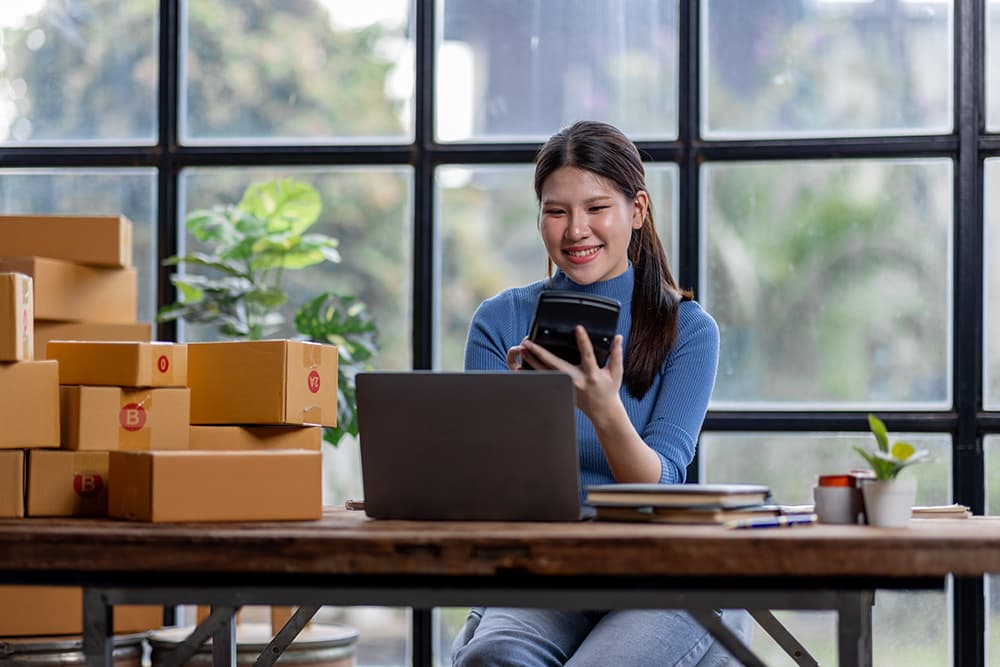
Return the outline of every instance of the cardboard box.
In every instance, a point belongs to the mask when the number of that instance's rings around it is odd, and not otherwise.
[[[152,326],[149,322],[123,323],[56,322],[38,320],[34,324],[34,359],[46,359],[46,345],[51,340],[84,341],[127,341],[148,342],[152,341]]]
[[[38,257],[0,257],[0,272],[20,272],[33,277],[34,315],[36,319],[47,320],[123,323],[135,322],[136,318],[138,284],[136,269],[115,269],[86,266],[61,260]]]
[[[185,344],[164,343],[68,341],[49,341],[46,354],[49,359],[58,360],[60,384],[135,387],[183,387],[187,385],[188,375],[188,350]]]
[[[0,636],[8,637],[21,636],[44,636],[73,634],[80,635],[83,630],[82,608],[83,604],[82,588],[65,586],[31,586],[5,585],[0,587]],[[142,632],[163,627],[163,608],[159,606],[126,606],[114,606],[113,627],[116,634]]]
[[[184,387],[130,389],[116,387],[65,385],[60,387],[61,439],[63,449],[82,451],[134,451],[187,449],[189,436],[190,390]]]
[[[132,222],[124,216],[65,216],[43,215],[0,215],[0,256],[40,256],[66,260],[86,264],[115,267],[130,267],[132,263]]]
[[[24,516],[25,508],[24,502],[25,498],[25,456],[22,450],[0,450],[0,518],[19,518]]]
[[[54,361],[23,361],[25,362],[0,363],[0,449],[15,449],[59,447],[59,403],[58,364]]]
[[[278,424],[335,426],[337,411],[338,352],[335,346],[287,340],[272,341],[188,343],[189,368],[188,383],[192,391],[191,424]]]
[[[24,274],[16,273],[0,273],[0,361],[15,361],[32,360],[34,355],[33,320],[32,278]]]
[[[215,426],[191,425],[189,433],[189,449],[209,451],[256,451],[302,449],[313,451],[321,451],[322,443],[322,427],[270,426],[243,427],[239,426]]]
[[[142,452],[111,452],[109,477],[129,482],[124,484],[112,484],[109,488],[109,516],[124,519],[158,522],[289,520],[320,519],[322,508],[322,457],[320,453],[299,450],[273,451],[255,452],[160,451]]]
[[[26,512],[27,516],[107,516],[107,494],[109,463],[109,452],[79,452],[60,450],[28,450]]]

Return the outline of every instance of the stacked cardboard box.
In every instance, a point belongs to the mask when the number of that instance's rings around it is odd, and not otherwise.
[[[187,350],[185,345],[166,343],[70,341],[50,341],[46,354],[58,364],[60,404],[60,451],[28,452],[28,476],[26,510],[27,516],[107,516],[108,492],[111,484],[110,453],[115,451],[182,450],[188,447],[190,392],[187,386]]]
[[[337,349],[332,346],[283,340],[276,341],[188,343],[188,382],[191,392],[191,423],[188,452],[115,453],[111,457],[111,477],[130,479],[128,487],[112,486],[108,509],[111,516],[150,521],[248,520],[315,519],[321,515],[322,496],[321,425],[335,425],[337,392]]]
[[[151,324],[136,321],[137,273],[132,264],[132,223],[124,216],[50,216],[0,215],[0,271],[15,271],[34,277],[35,359],[45,359],[46,342],[54,339],[149,341],[151,337]]]
[[[0,273],[0,423],[3,427],[0,431],[0,518],[19,518],[25,516],[27,489],[31,476],[46,468],[51,456],[61,454],[60,450],[48,449],[59,445],[59,390],[57,361],[34,361],[33,291],[31,276],[18,273]],[[82,631],[82,589],[76,587],[0,586],[0,637],[78,634]],[[126,606],[115,608],[115,628],[120,632],[140,632],[162,626],[163,608]],[[78,490],[80,504],[93,503],[102,482],[91,464],[84,462],[84,472],[74,475],[71,471],[64,474]],[[29,470],[28,461],[35,458],[47,462]],[[47,495],[42,502],[52,502]]]
[[[59,446],[59,415],[57,363],[50,361],[33,361],[33,297],[31,277],[18,273],[0,273],[0,425],[0,481],[0,517],[13,518],[24,516],[24,506],[26,450],[34,448],[53,448]]]

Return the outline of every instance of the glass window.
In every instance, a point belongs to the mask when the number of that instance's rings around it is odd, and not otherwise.
[[[275,3],[268,0],[187,0],[183,4],[180,132],[185,143],[254,143],[401,142],[411,140],[413,134],[414,46],[411,31],[412,0],[357,2],[350,0],[297,0]]]
[[[702,0],[701,32],[703,116],[700,123],[703,137],[714,139],[724,138],[947,133],[953,128],[953,10],[951,1],[933,0],[887,2],[827,0],[788,2],[784,0]]]
[[[411,293],[412,277],[410,210],[412,175],[408,167],[295,168],[271,169],[201,168],[184,170],[181,180],[181,197],[183,213],[238,202],[247,186],[279,178],[292,178],[312,184],[319,191],[323,206],[319,219],[310,230],[337,238],[342,261],[311,266],[302,271],[286,270],[283,283],[289,301],[280,309],[285,321],[281,328],[267,333],[271,338],[295,337],[294,312],[307,301],[325,291],[355,296],[365,304],[378,329],[378,352],[370,364],[381,369],[402,369],[411,367]],[[324,503],[341,505],[348,498],[363,498],[357,442],[346,435],[337,448],[324,447]],[[222,337],[215,329],[203,324],[180,323],[178,336],[183,340],[213,340]],[[181,229],[180,247],[184,253],[205,250],[186,230]]]
[[[887,160],[715,163],[703,167],[702,272],[700,299],[719,323],[721,335],[720,368],[712,404],[717,409],[835,409],[892,407],[947,408],[951,403],[952,229],[952,162],[946,158],[908,161]]]
[[[993,410],[1000,409],[1000,345],[995,341],[1000,332],[1000,273],[994,265],[1000,254],[1000,203],[997,192],[1000,187],[1000,159],[993,158],[985,160],[983,189],[984,197],[984,250],[983,254],[984,304],[983,321],[984,325],[983,348],[984,377],[983,402],[986,409]]]
[[[986,130],[992,132],[997,132],[1000,128],[1000,49],[997,42],[1000,37],[997,32],[1000,28],[1000,0],[989,0],[986,4],[985,66],[986,96]]]
[[[133,260],[138,276],[137,320],[145,322],[155,322],[158,265],[157,258],[157,183],[155,170],[150,169],[6,169],[0,170],[0,214],[124,215],[133,222]]]
[[[1000,664],[1000,575],[987,575],[984,579],[986,615],[986,657],[985,664]],[[983,440],[984,467],[986,477],[985,494],[985,505],[986,515],[1000,516],[1000,435],[987,435]]]
[[[704,432],[699,447],[700,479],[713,483],[750,482],[768,484],[777,503],[787,504],[810,504],[817,474],[837,473],[867,466],[853,446],[871,446],[873,436],[867,433],[738,433]],[[878,591],[873,612],[874,664],[947,665],[951,660],[951,585],[945,592],[905,591]],[[906,440],[917,448],[930,450],[930,461],[908,468],[903,474],[917,478],[917,503],[929,505],[951,503],[951,437],[945,434],[892,433],[890,440]],[[836,663],[836,615],[819,612],[782,612],[777,615],[822,665]],[[767,664],[782,664],[788,658],[764,631],[755,630],[752,647]]]
[[[457,371],[464,367],[464,349],[470,320],[479,303],[507,288],[527,284],[545,278],[547,259],[537,228],[538,207],[533,187],[533,166],[516,166],[455,165],[440,167],[436,172],[439,219],[440,277],[440,302],[439,367]],[[654,204],[654,219],[668,255],[675,253],[677,169],[675,165],[646,164],[647,186]]]
[[[439,25],[436,63],[437,139],[441,141],[491,140],[508,141],[539,139],[576,120],[591,119],[612,122],[633,138],[674,139],[677,135],[678,4],[671,0],[438,0]]]
[[[46,2],[42,0],[6,0],[0,7],[0,145],[130,144],[152,144],[156,142],[158,63],[158,0],[77,0],[73,2]]]

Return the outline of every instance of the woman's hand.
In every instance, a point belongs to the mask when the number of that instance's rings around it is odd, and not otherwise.
[[[617,335],[612,343],[608,364],[603,368],[598,366],[592,344],[584,328],[578,324],[573,331],[582,360],[578,366],[574,366],[526,338],[508,352],[508,367],[513,369],[512,360],[513,352],[520,358],[518,369],[526,362],[536,369],[561,371],[570,375],[576,389],[577,406],[596,424],[599,420],[610,418],[620,404],[619,392],[623,375],[622,335]]]

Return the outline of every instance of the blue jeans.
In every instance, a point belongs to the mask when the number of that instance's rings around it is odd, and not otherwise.
[[[456,667],[551,666],[584,667],[618,665],[666,665],[684,667],[697,665],[714,645],[714,639],[684,611],[672,610],[565,611],[561,610],[496,608],[472,608],[465,626],[453,643],[453,663]],[[749,632],[749,616],[744,612],[727,611],[723,621],[747,641]]]

